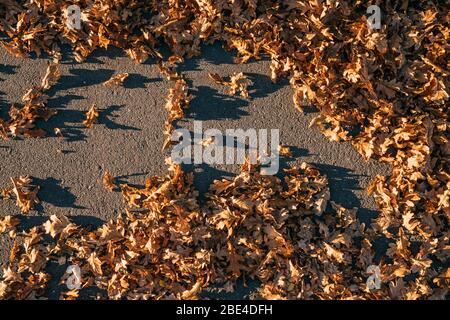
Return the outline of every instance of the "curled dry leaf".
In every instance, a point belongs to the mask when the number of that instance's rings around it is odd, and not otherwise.
[[[110,175],[109,171],[105,171],[105,172],[102,179],[104,187],[109,191],[112,192],[116,186],[111,175]]]
[[[101,260],[100,260],[95,252],[92,252],[88,259],[88,262],[92,270],[95,274],[101,275],[103,274],[101,266],[102,264]]]
[[[23,214],[27,214],[34,208],[35,204],[39,203],[37,196],[39,190],[39,186],[32,185],[32,178],[29,176],[21,176],[17,178],[10,178],[13,185],[12,189],[7,189],[6,194],[9,195],[13,195],[16,201],[16,205],[18,206],[20,210]]]
[[[97,107],[95,106],[97,105],[92,105],[90,109],[86,112],[86,120],[83,121],[83,124],[88,128],[92,128],[94,124],[98,122],[99,112]]]
[[[120,73],[113,75],[110,79],[103,83],[104,86],[122,86],[124,82],[129,76],[129,74],[127,73]]]
[[[54,63],[50,63],[47,68],[46,73],[42,81],[42,85],[41,85],[43,90],[49,90],[52,86],[56,84],[59,79],[60,79],[61,75],[58,65]]]

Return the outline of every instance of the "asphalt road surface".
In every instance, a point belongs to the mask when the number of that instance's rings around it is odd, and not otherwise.
[[[24,217],[24,228],[44,222],[47,216],[53,214],[70,216],[76,223],[99,225],[117,215],[124,207],[120,193],[109,193],[101,183],[103,172],[108,169],[117,181],[143,185],[146,176],[166,173],[165,157],[169,154],[162,152],[164,122],[166,115],[164,99],[171,83],[161,78],[153,61],[140,65],[136,64],[119,50],[112,48],[107,51],[99,49],[83,63],[76,63],[67,55],[61,66],[62,78],[50,92],[49,106],[58,109],[58,114],[47,122],[38,122],[51,136],[41,139],[19,139],[0,142],[0,187],[10,186],[10,177],[30,174],[41,187],[39,194],[40,203],[36,210]],[[365,190],[372,178],[379,174],[388,174],[390,168],[375,161],[365,162],[349,143],[330,142],[315,128],[309,128],[309,123],[318,113],[308,109],[303,115],[293,108],[291,89],[286,80],[274,85],[269,77],[269,62],[264,60],[241,65],[233,64],[233,53],[224,51],[219,44],[203,48],[203,56],[186,61],[179,70],[185,75],[194,98],[184,120],[178,125],[192,130],[193,120],[202,120],[204,129],[216,128],[222,131],[235,128],[280,129],[281,143],[292,148],[295,158],[281,160],[283,165],[305,161],[317,166],[329,179],[332,199],[346,207],[358,207],[360,218],[368,221],[377,214],[374,200],[367,196]],[[40,83],[45,73],[47,58],[15,59],[0,47],[0,114],[4,117],[12,103],[20,103],[22,95],[31,87]],[[253,82],[249,100],[227,95],[226,88],[211,82],[207,72],[214,72],[224,76],[243,71]],[[186,168],[195,172],[195,186],[203,194],[215,179],[236,174],[239,169],[239,165],[191,165]],[[100,111],[99,124],[88,130],[82,123],[91,104],[96,104]],[[118,72],[128,72],[130,76],[123,87],[105,88],[102,83]],[[0,200],[0,216],[21,214],[12,200]],[[2,236],[0,265],[6,261],[10,242]],[[239,298],[245,295],[245,290],[238,290],[235,294],[221,297]],[[60,128],[66,138],[58,138],[53,133],[55,127]]]

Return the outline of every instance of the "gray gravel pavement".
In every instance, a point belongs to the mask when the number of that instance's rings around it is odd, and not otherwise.
[[[147,175],[165,174],[166,170],[164,159],[167,154],[161,153],[165,115],[164,99],[170,84],[159,76],[156,66],[150,62],[140,66],[114,48],[107,51],[99,50],[84,63],[80,64],[66,60],[61,67],[63,77],[50,93],[49,106],[58,109],[58,114],[46,123],[39,124],[51,134],[48,138],[0,141],[0,187],[10,186],[9,178],[27,174],[33,176],[41,187],[39,195],[42,204],[26,218],[26,225],[41,223],[51,214],[64,214],[72,217],[77,222],[97,225],[116,216],[124,207],[120,193],[110,193],[102,186],[101,179],[106,169],[119,181],[142,185]],[[365,188],[374,176],[389,173],[389,168],[375,161],[365,162],[349,143],[330,143],[317,129],[307,127],[317,113],[311,109],[302,115],[293,107],[291,90],[286,81],[274,85],[269,78],[269,61],[261,61],[240,65],[233,64],[233,55],[224,51],[219,44],[205,48],[202,56],[186,61],[180,69],[186,77],[194,97],[187,118],[178,125],[191,129],[193,120],[202,120],[204,128],[216,128],[224,131],[229,128],[280,129],[282,145],[291,146],[297,159],[284,159],[283,162],[299,163],[306,161],[315,165],[329,178],[332,199],[347,207],[358,207],[360,217],[367,220],[377,214],[374,201],[366,195]],[[0,114],[4,115],[12,103],[19,103],[23,94],[33,85],[40,83],[46,68],[46,59],[15,59],[0,48]],[[228,75],[242,71],[254,82],[249,100],[229,96],[224,88],[211,82],[208,71]],[[214,179],[235,174],[240,166],[200,166],[189,166],[195,173],[195,184],[203,194]],[[99,123],[89,130],[83,126],[84,113],[94,103],[101,109]],[[127,72],[131,74],[124,87],[106,88],[101,84],[117,72]],[[20,213],[12,200],[0,200],[0,215],[14,215]],[[3,236],[0,263],[5,263],[10,243]],[[61,128],[66,139],[58,138],[52,134],[54,127]]]

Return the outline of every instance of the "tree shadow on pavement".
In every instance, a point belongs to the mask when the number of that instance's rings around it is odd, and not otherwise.
[[[128,89],[145,88],[147,83],[152,83],[161,81],[161,79],[159,78],[149,78],[145,76],[135,73],[130,73],[128,77],[124,82],[123,86]]]
[[[44,179],[34,178],[36,184],[40,186],[38,197],[42,202],[48,203],[53,206],[57,207],[64,208],[87,209],[82,206],[76,205],[76,196],[70,192],[70,188],[61,186],[61,180],[50,177]],[[41,204],[39,209],[39,206],[37,211],[43,211]]]
[[[227,171],[212,167],[212,166],[205,163],[197,165],[191,164],[183,164],[182,167],[184,172],[194,172],[194,186],[195,190],[199,192],[199,200],[202,205],[205,200],[205,196],[208,191],[211,184],[216,180],[227,178],[233,176],[233,174]]]
[[[144,188],[144,186],[143,184],[131,183],[130,184],[129,179],[136,177],[147,177],[149,174],[149,172],[140,172],[142,173],[137,173],[125,175],[116,176],[114,177],[114,181],[116,185],[126,184],[132,187],[137,188]],[[119,187],[118,189],[116,186],[115,191],[119,191]]]
[[[371,223],[371,220],[378,215],[378,211],[365,208],[363,207],[359,198],[354,193],[354,191],[359,191],[363,190],[359,183],[361,177],[367,177],[367,175],[356,174],[351,170],[347,168],[326,164],[313,163],[313,165],[319,169],[322,174],[326,175],[329,181],[329,185],[331,194],[331,200],[335,201],[346,208],[358,208],[358,218],[367,225]]]
[[[53,98],[48,102],[49,107],[57,109],[58,113],[46,122],[42,121],[38,122],[40,127],[47,131],[50,137],[55,137],[54,129],[57,128],[61,129],[64,139],[68,142],[85,140],[86,136],[83,131],[85,127],[82,123],[86,117],[83,111],[72,109],[68,109],[66,106],[75,100],[84,100],[83,96],[71,94]]]
[[[204,62],[216,65],[234,64],[234,59],[233,54],[224,50],[218,42],[212,45],[201,45],[201,55],[187,59],[179,65],[178,70],[183,73],[189,71],[202,70],[200,66],[202,62]]]
[[[68,95],[55,98],[49,101],[49,106],[54,107],[59,107],[58,112],[54,117],[50,118],[47,122],[39,121],[39,127],[40,127],[47,131],[50,137],[54,137],[57,135],[52,131],[56,128],[61,129],[65,141],[71,142],[78,141],[83,141],[87,137],[85,133],[86,127],[83,122],[86,118],[85,111],[73,109],[67,109],[67,105],[74,100],[81,100],[85,98],[78,95]],[[107,108],[101,109],[99,111],[98,125],[102,125],[111,130],[126,130],[139,131],[142,129],[117,123],[113,120],[119,117],[114,113],[126,106],[122,105],[114,105]]]
[[[6,94],[4,92],[0,91],[0,118],[3,118],[1,119],[6,120],[8,116],[9,109],[8,102],[2,97]]]
[[[241,108],[248,106],[249,102],[246,100],[233,96],[225,95],[210,87],[204,86],[200,86],[195,89],[192,92],[195,98],[191,102],[189,109],[186,112],[188,118],[192,118],[199,121],[216,120],[223,120],[238,119],[249,114],[249,113]]]
[[[13,74],[17,71],[15,70],[19,67],[13,65],[1,64],[0,62],[0,74],[12,75]]]
[[[252,99],[257,98],[262,98],[267,97],[272,94],[289,84],[288,80],[284,78],[278,80],[275,84],[268,75],[263,74],[253,73],[245,73],[249,80],[251,80],[253,84],[249,89],[249,94]]]
[[[88,69],[79,68],[75,69],[70,70],[71,75],[63,75],[59,80],[49,91],[50,96],[59,91],[77,88],[81,88],[100,84],[110,79],[115,72],[114,70],[102,69],[90,70]]]
[[[114,105],[107,108],[101,109],[99,111],[99,115],[98,122],[103,125],[107,128],[113,130],[117,129],[120,130],[124,130],[141,131],[141,129],[131,126],[124,125],[116,123],[111,119],[118,118],[118,116],[113,114],[117,111],[118,111],[126,106],[124,105]]]

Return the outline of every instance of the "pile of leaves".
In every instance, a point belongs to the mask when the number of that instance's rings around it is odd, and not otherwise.
[[[215,181],[206,197],[206,206],[199,206],[198,193],[192,187],[193,173],[185,174],[179,165],[172,164],[169,159],[169,174],[164,177],[149,177],[143,189],[124,184],[117,185],[108,172],[103,178],[107,190],[120,190],[127,208],[123,214],[95,229],[76,225],[64,216],[52,216],[43,225],[17,233],[14,228],[20,223],[17,218],[8,216],[0,220],[0,231],[9,233],[14,240],[8,267],[4,268],[0,288],[0,299],[34,299],[46,297],[51,274],[48,270],[51,264],[58,264],[68,269],[58,282],[71,290],[61,292],[61,299],[77,299],[83,290],[92,287],[103,289],[104,294],[98,294],[96,298],[124,299],[195,299],[208,287],[219,284],[222,290],[232,291],[237,279],[257,278],[261,284],[255,296],[268,299],[367,299],[400,298],[415,299],[426,297],[444,299],[448,290],[448,269],[441,274],[426,272],[432,262],[426,257],[430,244],[423,244],[414,256],[406,252],[409,243],[404,233],[395,244],[390,245],[387,255],[392,263],[378,257],[373,246],[378,235],[375,229],[366,226],[357,219],[357,209],[347,209],[331,201],[331,210],[326,210],[330,196],[327,178],[316,169],[305,163],[298,168],[285,169],[284,187],[278,177],[261,175],[257,166],[247,163],[243,165],[241,174],[232,179]],[[374,272],[379,287],[370,287],[368,280]],[[404,282],[403,277],[414,272],[418,274],[414,281]],[[410,269],[400,263],[411,264]],[[431,290],[430,283],[434,283],[435,288]]]
[[[289,190],[284,191],[280,179],[274,176],[265,176],[256,171],[254,166],[247,164],[243,166],[241,174],[230,180],[215,181],[207,197],[208,201],[207,206],[211,212],[208,216],[208,222],[215,230],[216,245],[220,249],[215,253],[222,270],[226,272],[221,277],[227,280],[235,280],[245,273],[253,277],[257,275],[261,276],[269,271],[268,264],[275,255],[286,258],[292,256],[297,246],[295,239],[285,238],[288,234],[285,229],[290,220],[294,220],[300,217],[313,215],[320,216],[324,211],[330,196],[327,179],[314,169],[303,163],[301,169],[293,168],[287,171],[286,182]]]
[[[144,189],[136,189],[126,185],[119,186],[129,207],[146,209],[144,213],[128,210],[121,216],[104,224],[95,231],[75,225],[63,216],[58,217],[54,215],[42,225],[20,233],[15,239],[10,257],[10,265],[3,270],[3,277],[0,283],[0,299],[26,299],[40,297],[50,278],[47,268],[51,262],[66,266],[76,266],[80,271],[79,285],[62,294],[62,298],[72,299],[77,297],[79,290],[93,285],[106,291],[107,297],[111,299],[189,299],[195,297],[209,282],[213,275],[211,267],[212,252],[207,249],[206,241],[211,237],[205,225],[205,218],[196,201],[197,193],[191,189],[192,181],[192,174],[184,175],[180,167],[172,165],[169,169],[170,174],[166,177],[154,177],[148,179]],[[15,218],[7,217],[1,219],[0,228],[1,232],[8,232],[18,224]],[[63,283],[67,276],[62,278]]]
[[[50,277],[46,270],[49,263],[58,263],[62,265],[77,266],[80,270],[80,283],[78,287],[63,293],[62,298],[76,298],[81,289],[94,285],[105,290],[108,298],[115,299],[123,298],[134,299],[150,298],[155,299],[168,298],[185,299],[194,298],[206,287],[213,282],[221,282],[237,279],[241,271],[252,276],[257,272],[269,272],[268,266],[261,265],[262,260],[274,255],[284,256],[288,247],[291,255],[294,243],[285,243],[286,247],[277,248],[278,241],[283,241],[272,221],[275,216],[284,221],[292,212],[282,208],[286,205],[294,211],[321,215],[330,194],[325,179],[315,170],[303,164],[301,175],[297,169],[292,169],[288,184],[296,184],[296,189],[284,193],[277,178],[258,175],[253,165],[245,164],[241,175],[230,181],[218,181],[212,186],[208,208],[201,209],[198,203],[198,192],[192,189],[193,175],[183,173],[180,166],[169,163],[169,175],[165,177],[152,177],[147,180],[144,188],[137,188],[124,184],[116,186],[108,173],[103,180],[108,189],[120,188],[124,200],[128,207],[124,214],[93,231],[71,223],[68,218],[53,216],[42,225],[14,236],[15,240],[10,255],[10,265],[3,271],[3,279],[0,283],[0,298],[9,299],[37,298],[42,295]],[[224,206],[219,200],[233,189],[233,185],[242,192],[238,199],[230,195],[229,202],[236,205],[229,210],[232,215],[244,214],[249,217],[235,221],[229,216],[216,212]],[[267,220],[263,229],[259,230],[260,237],[249,240],[256,242],[251,246],[246,245],[236,250],[226,240],[226,235],[233,236],[233,245],[242,246],[242,239],[237,238],[237,234],[252,236],[251,231],[259,229],[263,220]],[[17,218],[8,217],[1,219],[1,232],[10,232],[19,222]],[[253,256],[255,247],[258,256],[252,264],[241,263],[241,256]],[[275,206],[276,214],[270,215],[271,206]],[[276,188],[273,193],[269,192],[270,187]],[[236,235],[231,231],[236,227]],[[51,240],[44,238],[50,236]]]
[[[27,91],[22,98],[24,105],[20,106],[12,105],[9,111],[9,119],[7,120],[0,118],[0,138],[7,139],[11,137],[23,137],[27,138],[32,137],[36,138],[46,136],[46,131],[36,127],[36,119],[42,119],[46,121],[56,114],[56,110],[46,106],[49,97],[46,93],[59,79],[61,75],[57,64],[52,63],[47,66],[46,74],[43,77],[41,85],[35,86]]]
[[[369,27],[366,16],[367,2],[361,1],[184,0],[140,1],[84,0],[69,2],[81,6],[82,30],[70,30],[65,22],[64,7],[60,0],[40,1],[0,0],[0,28],[9,38],[0,42],[6,50],[16,56],[25,57],[30,53],[46,52],[59,60],[61,43],[71,43],[76,60],[81,62],[98,47],[116,46],[123,49],[135,62],[141,63],[152,57],[158,59],[161,72],[173,83],[166,102],[169,118],[166,123],[164,148],[169,147],[175,121],[183,117],[190,98],[186,81],[176,70],[177,63],[201,53],[201,45],[222,40],[226,49],[236,49],[238,63],[269,56],[272,81],[287,77],[293,90],[293,105],[299,110],[312,105],[321,113],[312,123],[333,141],[349,140],[365,159],[373,158],[392,165],[392,175],[376,177],[369,189],[379,205],[380,213],[371,226],[362,226],[354,216],[354,212],[335,205],[336,215],[313,215],[301,213],[309,204],[303,197],[295,198],[289,192],[306,192],[305,197],[315,195],[302,190],[282,191],[265,178],[250,176],[250,185],[238,182],[246,190],[263,190],[260,199],[269,209],[251,207],[247,202],[256,200],[240,194],[244,191],[223,190],[215,184],[208,205],[213,213],[206,224],[221,234],[216,248],[210,248],[219,256],[216,260],[218,279],[233,280],[244,272],[264,280],[263,297],[366,298],[444,298],[448,291],[450,194],[449,87],[448,49],[449,45],[448,6],[431,1],[414,1],[380,2],[383,12],[382,28],[378,31]],[[0,121],[1,135],[18,134],[34,136],[41,134],[30,129],[37,114],[46,116],[44,86],[27,93],[25,113],[12,108],[11,122]],[[390,244],[383,260],[373,261],[373,244],[380,237],[385,238]],[[144,207],[148,195],[125,188],[127,200]],[[380,289],[363,289],[363,278],[370,275],[381,285]],[[157,48],[164,42],[173,52],[166,62]],[[285,272],[264,274],[265,266],[272,264]],[[291,203],[299,209],[284,207],[276,202]],[[281,253],[273,254],[274,243],[280,244]],[[183,289],[175,290],[175,297],[189,287],[183,284]],[[226,83],[221,77],[214,76],[215,81]],[[297,181],[289,186],[295,188]]]

